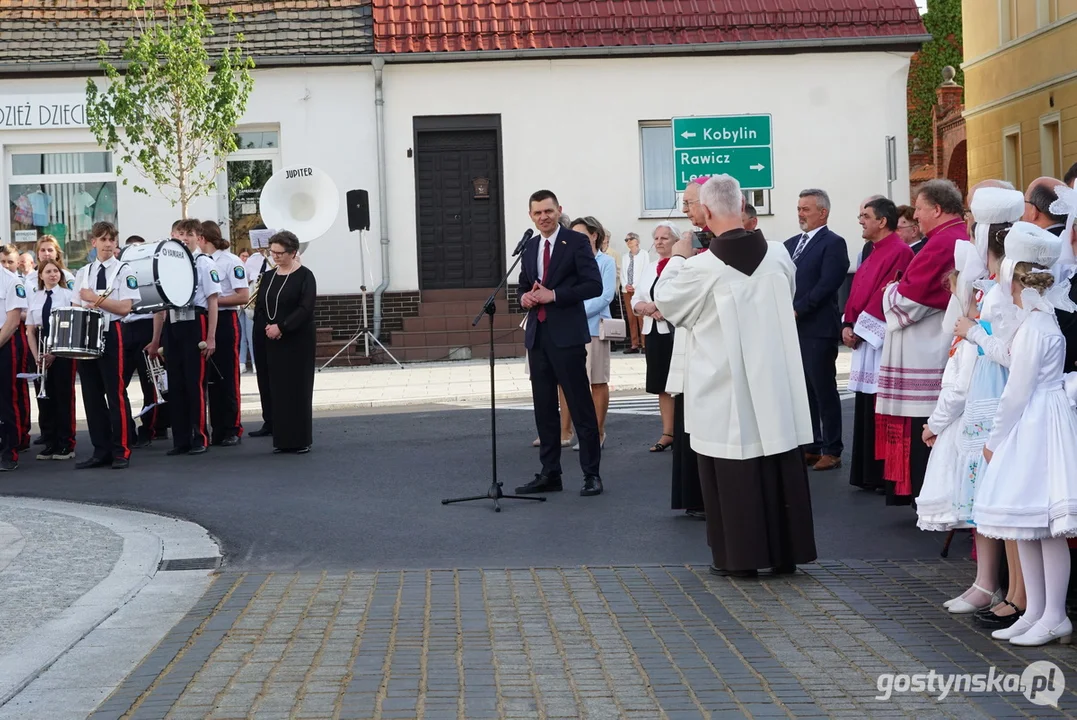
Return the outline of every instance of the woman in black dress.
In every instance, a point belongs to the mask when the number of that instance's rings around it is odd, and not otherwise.
[[[299,264],[296,257],[299,247],[299,240],[292,232],[280,231],[270,239],[269,248],[276,267],[262,276],[256,308],[256,316],[265,324],[266,356],[271,398],[272,428],[275,453],[308,453],[312,442],[312,405],[315,365],[316,335],[314,316],[316,281],[311,271]]]

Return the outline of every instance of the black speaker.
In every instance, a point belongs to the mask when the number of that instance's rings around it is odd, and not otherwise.
[[[350,231],[365,230],[370,230],[370,218],[369,195],[367,190],[358,189],[348,191],[346,197],[349,227]]]

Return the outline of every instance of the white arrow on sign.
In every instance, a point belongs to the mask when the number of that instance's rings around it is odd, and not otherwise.
[[[757,163],[756,165],[750,166],[750,169],[758,171],[761,171],[765,169],[765,165]]]
[[[686,130],[681,134],[683,138],[687,139],[696,137],[696,133],[692,132],[690,132]]]

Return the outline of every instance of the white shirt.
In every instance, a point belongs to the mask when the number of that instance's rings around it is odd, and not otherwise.
[[[245,261],[244,266],[248,283],[253,283],[260,277],[263,272],[273,268],[273,264],[269,259],[257,253],[252,253],[249,258]]]
[[[211,257],[199,251],[194,255],[196,270],[196,287],[192,301],[192,305],[202,309],[208,309],[208,298],[221,293],[221,284],[220,275]]]
[[[43,322],[42,311],[48,296],[46,290],[41,290],[35,293],[29,304],[26,325],[42,326]],[[52,291],[52,309],[74,306],[75,293],[63,285],[58,284]]]
[[[237,290],[249,288],[248,276],[244,265],[235,254],[223,249],[215,251],[210,257],[214,261],[220,280],[220,297],[229,297],[236,294]],[[239,310],[241,306],[229,306],[220,308],[222,310],[235,311]]]
[[[90,307],[90,303],[82,302],[79,296],[81,289],[86,288],[102,294],[111,288],[112,292],[107,299],[120,301],[129,300],[136,302],[141,299],[137,277],[128,264],[120,261],[114,254],[108,261],[102,262],[97,260],[81,268],[75,278],[74,293],[77,306]],[[120,320],[122,316],[111,313],[102,308],[98,308],[104,315],[107,323],[106,332],[110,329],[112,322]],[[97,291],[97,278],[102,265],[105,269],[106,291]]]
[[[6,271],[0,275],[0,299],[3,303],[4,313],[14,310],[24,310],[28,308],[28,304],[27,291],[21,280],[16,274]]]
[[[556,241],[561,227],[559,223],[557,228],[549,238],[545,238],[540,233],[537,254],[537,276],[540,283],[544,276],[544,248],[547,241],[550,243],[550,254],[551,260],[556,247]]]
[[[650,258],[648,253],[641,249],[634,255],[627,251],[621,258],[621,266],[620,270],[622,287],[627,287],[629,284],[638,289],[645,271],[650,263]],[[632,267],[633,271],[633,277],[630,282],[628,275],[628,270],[630,263],[634,263]]]

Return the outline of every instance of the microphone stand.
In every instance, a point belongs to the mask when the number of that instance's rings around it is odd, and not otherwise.
[[[539,497],[503,494],[502,489],[503,483],[498,480],[497,455],[497,432],[495,378],[495,348],[494,319],[496,311],[496,299],[501,290],[506,287],[508,279],[522,259],[522,252],[516,252],[516,259],[493,292],[486,301],[481,311],[473,320],[473,327],[478,325],[484,314],[489,318],[489,368],[491,395],[490,399],[491,421],[491,452],[492,482],[486,494],[480,495],[442,500],[441,505],[487,499],[492,499],[494,503],[494,512],[501,512],[500,499],[515,499],[545,502],[547,497]],[[526,239],[520,242],[519,251],[526,243]]]

